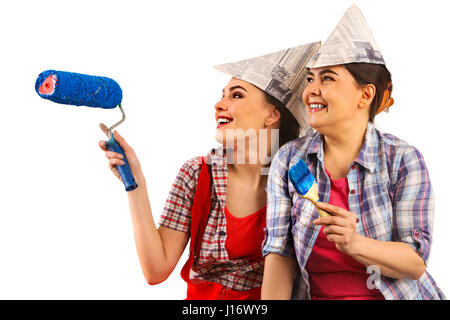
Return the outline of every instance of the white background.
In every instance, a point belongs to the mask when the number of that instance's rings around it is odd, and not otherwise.
[[[185,297],[185,284],[178,274],[186,258],[184,254],[174,272],[164,284],[148,286],[142,275],[135,250],[127,199],[123,186],[109,171],[106,159],[96,144],[105,137],[98,128],[99,121],[111,125],[121,118],[120,111],[58,105],[42,99],[33,90],[38,73],[48,69],[62,70],[111,77],[121,85],[124,93],[123,106],[128,118],[118,129],[138,153],[146,176],[154,217],[158,220],[172,182],[183,162],[191,157],[204,154],[215,145],[214,105],[229,78],[211,68],[215,64],[239,60],[318,40],[325,40],[352,1],[233,1],[53,1],[2,1],[0,5],[0,93],[1,97],[0,136],[1,145],[0,224],[0,299],[181,299]],[[446,203],[449,197],[449,75],[448,33],[450,29],[448,1],[367,1],[357,0],[357,4],[365,15],[393,75],[395,104],[390,113],[377,116],[377,123],[385,130],[409,142],[424,154],[436,195],[434,239],[428,270],[446,294],[450,295],[448,240],[450,220]]]

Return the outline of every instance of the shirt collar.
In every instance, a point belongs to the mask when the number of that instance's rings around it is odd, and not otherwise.
[[[379,139],[375,127],[374,123],[368,122],[367,128],[364,142],[360,152],[355,162],[359,164],[367,169],[371,172],[375,171],[377,160],[378,153]]]
[[[375,170],[376,166],[378,151],[378,136],[376,131],[375,126],[372,122],[368,122],[364,142],[359,154],[355,161],[357,163],[372,172]],[[317,132],[313,134],[316,136],[313,137],[306,153],[307,157],[314,154],[316,155],[317,159],[323,162],[324,157],[323,140],[323,136]]]
[[[310,155],[315,154],[319,160],[323,161],[323,137],[320,133],[316,132],[315,132],[310,144],[306,153],[307,157]]]
[[[211,178],[213,183],[213,187],[218,200],[222,208],[225,207],[227,184],[228,169],[227,164],[227,154],[226,149],[221,146],[219,146],[211,150],[210,151],[207,157],[207,164],[211,166]]]

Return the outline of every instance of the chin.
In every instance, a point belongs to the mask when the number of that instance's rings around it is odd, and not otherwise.
[[[308,125],[316,131],[322,134],[323,134],[323,130],[325,126],[325,124],[320,122],[321,121],[308,121]]]
[[[217,142],[228,148],[234,148],[237,142],[244,146],[246,145],[246,140],[250,139],[253,140],[258,138],[256,131],[257,130],[251,129],[245,131],[242,129],[228,129],[224,130],[219,128],[216,132],[215,138]]]
[[[226,137],[224,136],[223,131],[219,130],[216,130],[215,140],[220,144],[225,145],[226,141]]]
[[[318,127],[320,127],[320,121],[319,121],[312,119],[308,119],[308,126],[316,130],[317,130]]]

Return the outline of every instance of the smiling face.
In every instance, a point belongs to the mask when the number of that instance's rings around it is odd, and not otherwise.
[[[232,78],[222,91],[222,98],[215,104],[215,117],[217,125],[217,129],[216,138],[219,142],[224,143],[218,136],[222,137],[226,137],[226,131],[231,130],[236,130],[240,129],[245,132],[251,129],[257,130],[275,128],[279,122],[279,113],[275,109],[275,107],[266,101],[264,92],[258,88],[247,82],[236,78]],[[278,117],[274,119],[274,115]]]
[[[348,70],[343,66],[332,66],[330,67],[314,68],[309,71],[307,77],[308,84],[303,93],[303,99],[308,109],[308,124],[313,128],[323,134],[332,133],[335,129],[350,128],[356,124],[367,124],[369,117],[369,107],[374,95],[374,85],[363,86],[359,86]]]

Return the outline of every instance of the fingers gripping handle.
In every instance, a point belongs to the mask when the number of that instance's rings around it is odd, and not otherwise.
[[[115,140],[113,134],[110,139],[106,142],[106,146],[109,151],[111,151],[122,154],[124,156],[122,160],[126,163],[125,164],[121,166],[116,166],[116,167],[125,186],[126,191],[131,191],[137,188],[137,184],[134,178],[132,173],[128,162],[126,158],[123,150],[119,144]]]

